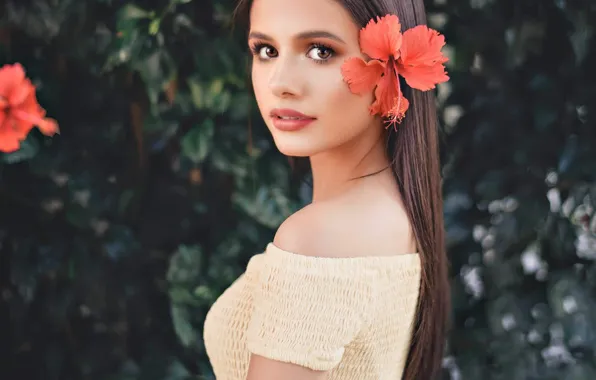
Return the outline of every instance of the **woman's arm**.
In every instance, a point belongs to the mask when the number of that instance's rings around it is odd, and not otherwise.
[[[282,362],[266,358],[252,353],[248,371],[247,380],[278,380],[282,379],[287,380],[323,380],[327,379],[328,371],[315,371],[295,364]]]

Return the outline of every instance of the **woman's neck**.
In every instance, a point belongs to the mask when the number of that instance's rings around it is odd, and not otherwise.
[[[310,157],[313,179],[313,202],[326,200],[342,194],[360,184],[362,180],[350,180],[359,177],[378,172],[389,166],[390,162],[386,154],[386,141],[381,135],[387,131],[381,129],[380,133],[366,133],[343,145]]]

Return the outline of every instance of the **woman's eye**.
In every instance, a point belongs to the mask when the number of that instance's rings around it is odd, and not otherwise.
[[[258,54],[261,59],[268,59],[273,58],[277,56],[277,52],[274,47],[268,46],[263,46],[259,49]]]
[[[308,55],[310,59],[321,61],[327,60],[332,57],[334,52],[331,48],[329,48],[322,46],[315,46],[309,51]]]

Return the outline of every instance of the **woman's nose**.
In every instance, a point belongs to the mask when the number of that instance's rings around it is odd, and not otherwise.
[[[304,91],[304,84],[301,78],[300,71],[297,64],[289,58],[284,59],[280,57],[273,63],[274,67],[269,82],[269,87],[274,95],[281,98],[294,97],[299,97],[303,95]]]

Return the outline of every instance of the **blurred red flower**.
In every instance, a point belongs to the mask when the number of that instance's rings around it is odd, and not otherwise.
[[[20,148],[20,144],[26,137],[33,127],[37,126],[42,133],[49,136],[59,132],[58,123],[54,120],[49,118],[45,118],[45,110],[38,104],[36,96],[36,88],[26,76],[23,67],[18,63],[11,65],[6,65],[0,68],[0,151],[6,153],[15,151]]]

